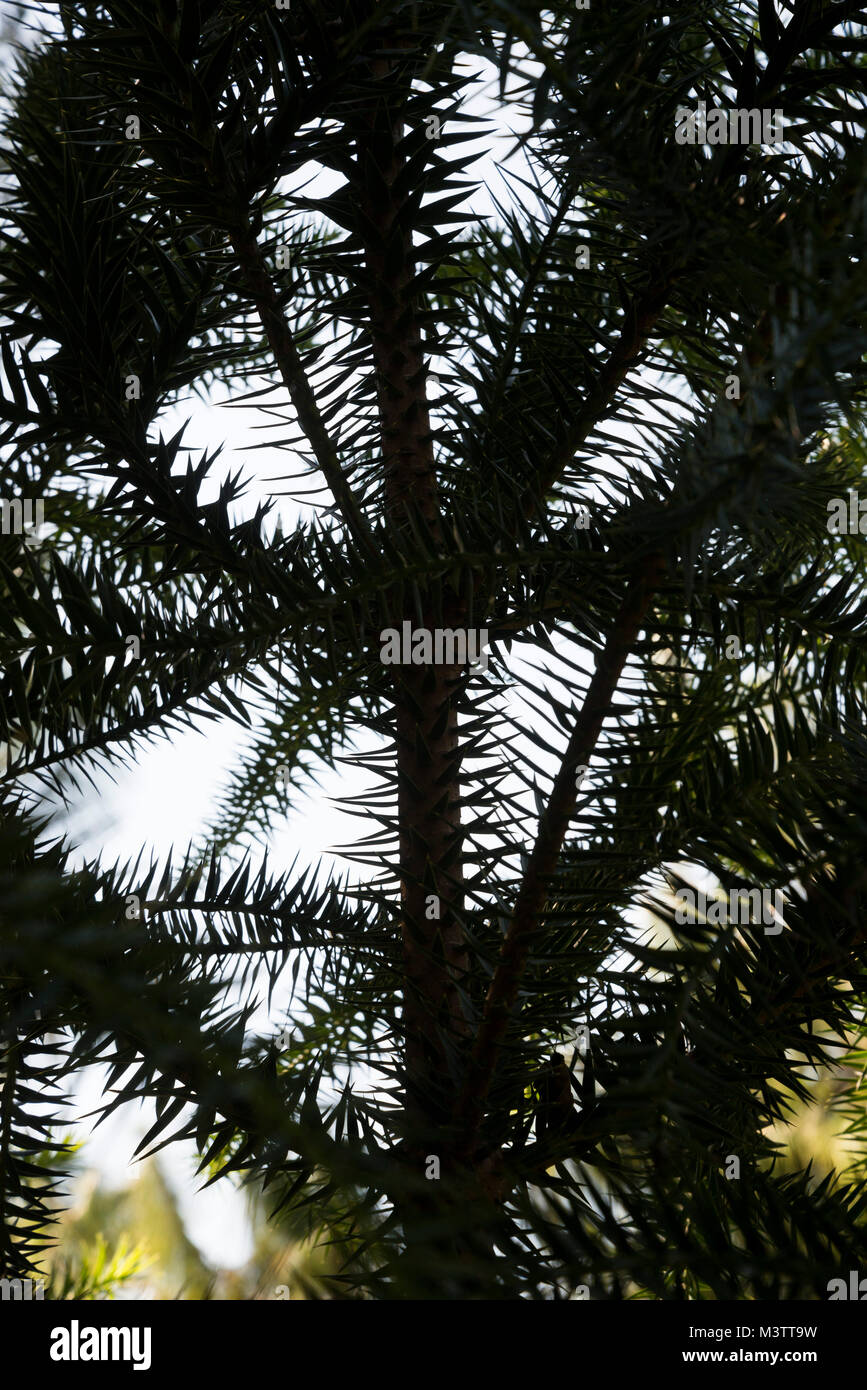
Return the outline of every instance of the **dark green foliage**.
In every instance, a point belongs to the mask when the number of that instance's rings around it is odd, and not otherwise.
[[[563,1298],[587,1284],[593,1297],[815,1298],[865,1255],[865,1197],[852,1178],[785,1172],[771,1127],[810,1095],[809,1079],[858,1047],[865,999],[867,610],[862,535],[829,535],[828,502],[866,488],[864,326],[867,319],[864,9],[849,3],[531,4],[341,0],[70,0],[57,31],[20,59],[3,136],[0,433],[4,496],[45,497],[50,538],[0,537],[0,740],[4,745],[0,967],[6,1051],[0,1158],[3,1275],[37,1269],[54,1173],[27,1165],[50,1131],[40,1103],[96,1059],[110,1066],[105,1108],[153,1097],[158,1117],[143,1147],[194,1137],[204,1168],[262,1183],[275,1208],[331,1227],[347,1256],[333,1296]],[[47,837],[45,804],[160,734],[203,717],[240,722],[251,735],[203,850],[173,864],[69,867],[70,845]],[[291,487],[322,510],[284,535],[233,474],[205,501],[217,457],[161,433],[163,408],[222,379],[288,424],[279,444],[315,478]],[[364,888],[263,864],[262,840],[319,769],[352,752],[361,733],[383,790],[350,805],[363,817],[355,856],[375,871]],[[489,629],[492,666],[441,681],[434,669],[384,667],[379,633],[404,623]],[[712,872],[724,890],[779,889],[787,927],[675,919],[672,896],[686,862]],[[676,111],[708,106],[783,109],[784,145],[707,147],[675,143]],[[260,978],[299,987],[291,1049],[250,1033],[251,992]],[[470,212],[480,140],[493,147],[494,115],[519,130],[490,218]],[[484,63],[503,108],[488,119],[470,92]],[[308,190],[309,167],[329,170],[328,192]],[[443,898],[442,923],[421,911],[429,894]]]

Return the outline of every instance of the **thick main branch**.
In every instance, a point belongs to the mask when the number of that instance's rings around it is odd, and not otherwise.
[[[405,1072],[409,1113],[427,1126],[440,1124],[453,1109],[448,1060],[450,1041],[466,1029],[459,1001],[459,983],[467,963],[461,918],[463,886],[457,697],[463,674],[458,666],[398,666],[394,685],[404,981]],[[424,350],[413,286],[415,267],[410,203],[399,182],[404,166],[402,112],[410,78],[391,57],[371,61],[371,83],[380,89],[360,124],[357,145],[357,188],[369,291],[369,321],[378,398],[385,519],[398,545],[407,544],[414,514],[438,543],[442,538],[438,485],[426,394]],[[458,596],[444,593],[439,605],[430,590],[419,589],[420,613],[408,586],[404,617],[430,630],[440,621],[451,627],[462,623]]]

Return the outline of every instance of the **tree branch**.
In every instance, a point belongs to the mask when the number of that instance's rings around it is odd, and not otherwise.
[[[535,511],[538,499],[550,490],[603,415],[632,366],[646,345],[649,334],[665,307],[674,277],[673,272],[659,285],[638,296],[632,303],[629,318],[590,392],[570,424],[564,445],[550,459],[546,470],[540,474],[536,485],[524,493],[522,503],[525,514],[530,515]]]
[[[598,661],[548,803],[540,819],[536,840],[518,893],[514,913],[502,945],[499,961],[489,988],[466,1079],[455,1116],[462,1133],[462,1152],[472,1153],[495,1068],[497,1052],[505,1034],[547,895],[550,878],[556,867],[576,801],[576,769],[590,760],[630,651],[646,619],[664,568],[664,557],[655,551],[638,568]]]
[[[299,423],[312,448],[318,464],[334,497],[341,516],[353,536],[371,553],[380,555],[368,523],[341,467],[336,448],[325,426],[293,336],[264,260],[263,254],[249,220],[230,231],[231,241],[281,376],[297,413]]]
[[[448,1040],[467,1032],[458,986],[468,964],[462,919],[463,876],[457,695],[464,675],[458,665],[397,667],[394,688],[403,961],[406,1108],[416,1121],[437,1128],[452,1113],[456,1097],[448,1063]],[[364,248],[369,294],[369,323],[378,401],[385,519],[395,543],[405,552],[414,549],[413,528],[418,518],[438,545],[445,551],[437,475],[426,390],[425,355],[415,280],[417,254],[413,242],[414,207],[405,180],[404,106],[411,87],[414,38],[396,31],[384,46],[405,56],[372,57],[369,67],[372,100],[358,121],[355,190],[360,210],[359,233]],[[405,590],[405,617],[430,630],[439,624],[462,626],[462,601],[446,588],[440,610],[430,583],[419,589],[420,611],[416,609],[411,588]],[[426,910],[433,898],[435,916]]]

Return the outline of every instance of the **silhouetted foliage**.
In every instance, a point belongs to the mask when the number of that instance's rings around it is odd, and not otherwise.
[[[865,11],[853,3],[706,0],[688,4],[401,0],[70,0],[53,32],[20,57],[3,137],[0,443],[4,498],[44,498],[45,527],[0,537],[0,738],[4,743],[0,970],[5,1038],[0,1169],[3,1275],[37,1270],[59,1173],[30,1161],[53,1131],[44,1107],[89,1063],[106,1063],[105,1110],[149,1096],[157,1105],[145,1151],[186,1135],[214,1173],[242,1174],[296,1224],[332,1230],[343,1256],[329,1296],[388,1298],[816,1298],[864,1253],[863,1090],[850,1082],[854,1167],[844,1176],[782,1171],[771,1130],[819,1069],[858,1055],[865,998],[867,608],[861,531],[830,528],[834,500],[865,490]],[[48,822],[51,805],[161,735],[208,719],[237,720],[251,736],[206,840],[165,864],[79,865]],[[243,481],[160,430],[166,407],[219,381],[278,421],[294,497],[320,504],[286,534],[266,506],[243,511]],[[271,871],[264,838],[323,767],[349,755],[371,772],[372,792],[346,802],[359,816],[363,887],[308,870]],[[784,113],[784,138],[766,144],[682,144],[678,126],[698,105]],[[410,631],[487,634],[486,656],[388,664],[383,642]],[[287,1046],[249,1028],[257,981],[298,985]],[[703,869],[728,893],[779,892],[786,920],[686,903]],[[503,162],[491,203],[473,198],[481,153]]]

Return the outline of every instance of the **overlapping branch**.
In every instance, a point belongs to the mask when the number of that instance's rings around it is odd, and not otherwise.
[[[540,819],[537,836],[526,867],[513,914],[502,945],[498,964],[489,988],[457,1114],[465,1152],[472,1152],[495,1067],[498,1049],[506,1033],[522,977],[577,798],[576,772],[592,755],[631,650],[646,620],[664,569],[664,557],[655,551],[642,562],[633,578],[597,665],[546,806]]]

